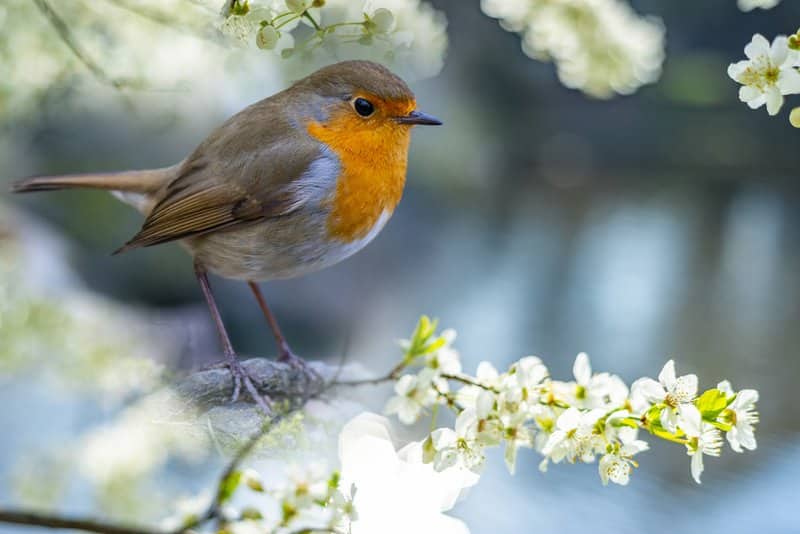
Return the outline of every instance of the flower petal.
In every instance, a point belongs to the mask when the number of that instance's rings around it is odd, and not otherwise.
[[[579,353],[576,358],[573,367],[573,373],[577,383],[582,386],[586,386],[591,379],[592,371],[587,353]]]
[[[744,51],[746,56],[751,60],[759,57],[768,55],[770,51],[770,43],[762,34],[755,34],[752,38],[751,42],[746,45]]]
[[[739,409],[747,409],[753,406],[759,399],[759,394],[757,390],[749,389],[745,389],[738,392],[736,400],[734,402],[734,406]]]
[[[440,428],[435,430],[431,434],[431,438],[434,448],[438,450],[453,446],[457,440],[456,432],[449,428]]]
[[[782,94],[786,95],[789,94],[796,94],[800,93],[800,73],[792,67],[788,69],[783,69],[780,74],[778,81],[778,86]]]
[[[683,404],[678,407],[678,412],[680,416],[680,425],[683,431],[690,437],[697,437],[701,435],[702,427],[702,417],[697,407],[692,404]]]
[[[760,93],[757,97],[751,100],[747,101],[748,107],[752,109],[756,109],[762,106],[766,103],[766,96],[764,93]]]
[[[701,484],[701,480],[700,478],[704,470],[703,459],[702,451],[697,451],[692,455],[691,464],[691,473],[693,478],[697,484]]]
[[[740,83],[743,83],[741,79],[742,74],[750,67],[751,63],[747,60],[743,60],[736,63],[731,63],[728,68],[727,72],[730,78]]]
[[[768,114],[772,116],[776,115],[780,110],[783,104],[784,100],[783,96],[780,90],[777,86],[769,86],[766,91],[766,101]]]
[[[666,391],[661,383],[649,378],[645,378],[640,380],[635,384],[635,388],[638,394],[644,396],[647,401],[651,403],[655,403],[663,401],[666,395]]]
[[[782,35],[775,38],[771,46],[769,56],[772,63],[777,66],[782,66],[789,56],[788,38]]]
[[[674,361],[671,358],[664,366],[658,376],[659,382],[663,385],[668,389],[670,389],[674,383],[676,379],[676,377]]]
[[[748,103],[764,95],[758,88],[751,86],[746,85],[739,88],[739,99],[743,102]]]

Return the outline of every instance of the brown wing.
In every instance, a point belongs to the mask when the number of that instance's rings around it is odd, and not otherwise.
[[[208,137],[182,165],[176,178],[167,185],[158,202],[148,216],[140,232],[121,248],[118,253],[133,248],[144,247],[250,224],[268,218],[284,216],[298,209],[305,201],[302,188],[297,187],[297,181],[320,154],[320,146],[303,132],[281,119],[285,116],[285,108],[278,102],[267,99],[248,108],[231,119]],[[268,132],[281,132],[280,136]]]

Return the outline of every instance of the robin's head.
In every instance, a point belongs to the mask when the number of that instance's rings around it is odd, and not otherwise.
[[[405,180],[411,126],[416,125],[440,125],[438,119],[416,110],[415,96],[404,81],[383,66],[369,61],[345,61],[321,69],[296,84],[291,89],[299,92],[296,102],[304,108],[304,126],[309,135],[320,142],[337,156],[341,169],[328,225],[331,237],[348,242],[366,236],[384,215],[393,211],[401,196]]]
[[[385,67],[374,62],[353,60],[341,62],[322,68],[295,85],[317,95],[318,115],[313,121],[334,129],[348,132],[353,135],[381,132],[407,135],[410,125],[440,125],[441,121],[416,109],[416,101],[413,93],[404,81]]]

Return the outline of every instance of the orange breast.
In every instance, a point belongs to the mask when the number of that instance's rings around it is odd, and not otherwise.
[[[352,113],[344,113],[333,117],[325,123],[311,122],[306,126],[309,134],[326,145],[338,156],[342,169],[331,203],[331,210],[328,222],[328,232],[331,237],[346,242],[350,242],[365,237],[385,211],[392,212],[400,201],[406,177],[408,148],[410,140],[410,128],[399,125],[390,120],[372,123],[367,123]]]

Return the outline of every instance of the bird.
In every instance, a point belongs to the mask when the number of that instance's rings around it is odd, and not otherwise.
[[[247,282],[272,331],[279,350],[278,360],[303,367],[305,362],[292,351],[260,289],[259,282],[299,277],[335,264],[364,248],[383,228],[400,202],[406,179],[411,127],[415,125],[441,125],[442,121],[417,109],[416,97],[404,80],[381,64],[364,60],[350,60],[328,65],[291,84],[288,88],[246,107],[211,132],[186,158],[171,166],[148,170],[32,177],[13,183],[11,191],[21,193],[77,188],[106,190],[144,215],[144,222],[139,232],[114,253],[177,241],[192,257],[195,274],[219,336],[226,366],[233,376],[233,401],[238,399],[242,385],[265,412],[269,410],[269,400],[259,395],[251,378],[240,363],[227,332],[209,282],[208,274]]]

